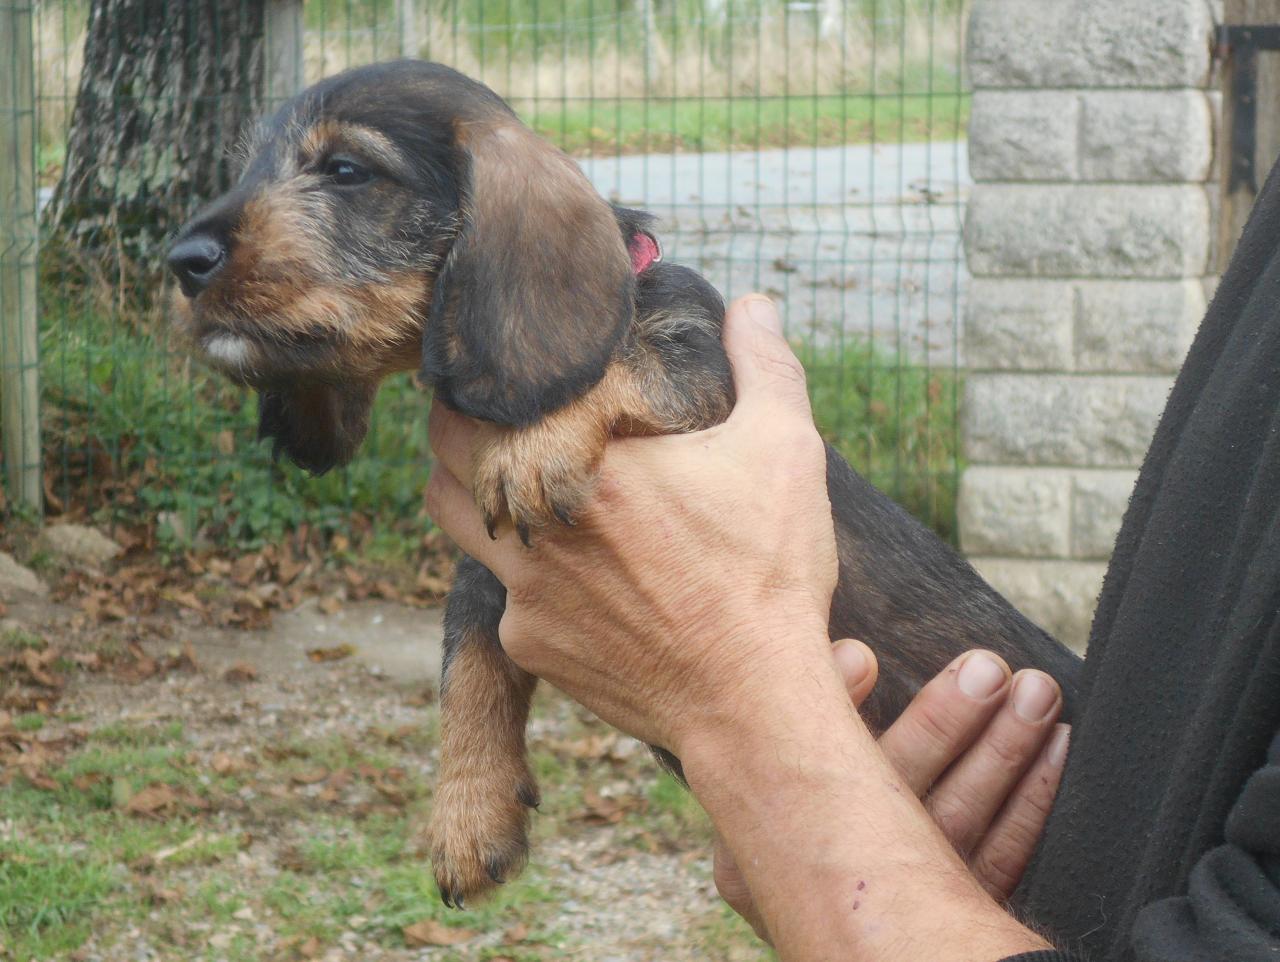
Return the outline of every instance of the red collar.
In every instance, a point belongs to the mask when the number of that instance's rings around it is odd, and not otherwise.
[[[633,274],[638,275],[645,271],[653,264],[662,260],[662,250],[655,237],[643,231],[638,231],[631,238],[628,244],[628,248]]]

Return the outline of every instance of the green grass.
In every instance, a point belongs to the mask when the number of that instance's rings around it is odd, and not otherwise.
[[[946,540],[954,540],[955,504],[960,468],[956,419],[960,378],[949,368],[927,367],[869,344],[853,341],[836,348],[794,345],[806,368],[814,415],[821,433],[858,471]]]
[[[421,494],[431,463],[426,427],[429,399],[401,375],[388,380],[380,392],[369,437],[352,465],[316,479],[287,464],[273,464],[267,446],[256,442],[256,410],[253,396],[190,364],[159,331],[127,325],[50,300],[44,315],[43,366],[45,433],[53,492],[68,503],[98,507],[100,520],[136,522],[162,518],[157,537],[177,548],[197,532],[213,542],[253,549],[303,524],[327,531],[346,531],[355,513],[369,520],[377,534],[374,560],[391,562],[408,555],[430,525],[422,510]],[[946,538],[953,534],[957,460],[955,420],[958,380],[949,369],[925,369],[870,343],[850,338],[841,347],[798,348],[808,369],[816,419],[825,437],[874,482]],[[108,506],[101,495],[104,466],[117,493]],[[9,633],[0,642],[5,647],[35,644],[30,638]]]
[[[289,788],[291,766],[403,765],[422,749],[418,733],[388,741],[373,727],[356,736],[254,741],[255,754],[264,759],[234,795],[235,783],[213,779],[191,746],[199,740],[174,723],[112,723],[96,728],[82,747],[46,771],[56,787],[42,791],[19,777],[0,787],[0,808],[9,827],[0,846],[0,944],[16,962],[67,957],[92,936],[95,951],[115,955],[143,937],[161,957],[242,962],[299,956],[304,945],[325,950],[350,932],[389,951],[405,947],[405,928],[425,920],[491,936],[483,949],[473,941],[431,951],[431,958],[451,962],[507,958],[522,962],[575,957],[592,947],[561,930],[559,905],[568,895],[537,856],[523,874],[459,912],[440,903],[429,863],[414,846],[421,805],[363,811],[358,803],[317,806],[304,791]],[[705,852],[709,827],[696,802],[670,776],[648,781],[647,805],[620,822],[615,842],[620,852],[649,850],[654,841]],[[538,765],[547,804],[537,823],[539,836],[587,831],[574,820],[583,787],[618,774],[614,763],[562,753],[557,760],[543,750]],[[142,819],[121,809],[115,788],[166,782],[191,790],[218,788],[213,810]],[[708,912],[693,924],[711,962],[742,962],[764,958],[728,910]],[[602,725],[577,721],[568,733],[576,737],[602,733]],[[493,937],[519,928],[514,945]],[[245,867],[240,853],[247,852],[264,870]],[[272,943],[264,945],[257,927],[270,931]],[[555,708],[549,695],[543,695],[542,708]]]
[[[175,721],[156,727],[131,725],[121,722],[112,723],[99,728],[89,734],[89,741],[114,746],[140,748],[169,746],[182,741],[184,734],[184,724]]]
[[[78,947],[88,935],[92,918],[118,884],[107,867],[84,859],[65,847],[12,840],[0,840],[0,942],[5,942],[9,957],[20,961],[50,958]]]
[[[414,389],[407,376],[395,376],[383,386],[361,456],[350,466],[316,479],[289,465],[273,463],[268,445],[257,442],[255,396],[193,365],[168,339],[162,325],[133,327],[50,296],[43,311],[42,370],[44,425],[54,494],[72,504],[88,503],[105,510],[111,520],[133,522],[164,517],[157,537],[178,547],[199,532],[212,541],[253,548],[279,539],[284,532],[305,523],[322,530],[346,529],[354,512],[384,521],[382,554],[393,556],[429,527],[421,511],[421,495],[430,462],[426,425],[429,397]],[[127,493],[107,508],[98,492],[104,483],[123,484]]]
[[[0,651],[16,652],[26,650],[43,650],[48,643],[43,638],[33,633],[20,628],[11,628],[0,632]]]
[[[190,840],[201,830],[194,819],[178,816],[160,820],[139,819],[123,811],[120,802],[143,785],[161,782],[200,792],[208,789],[202,774],[188,760],[184,745],[171,742],[172,728],[130,730],[117,724],[93,733],[88,744],[49,772],[56,788],[39,791],[20,777],[0,789],[0,808],[13,825],[12,838],[0,838],[0,941],[15,960],[58,958],[80,946],[103,918],[116,923],[133,917],[141,909],[129,892],[129,869],[147,856]],[[210,835],[176,853],[168,865],[202,864],[225,857],[239,845],[234,838]]]
[[[612,19],[614,6],[601,0],[561,0],[552,4],[542,0],[457,0],[448,6],[450,20],[466,33],[483,31],[486,44],[501,50],[531,50],[541,44],[551,57],[559,53],[555,41],[548,42],[548,31],[563,31],[576,38],[596,35],[609,41],[616,35],[598,25],[602,19]],[[304,7],[306,29],[327,31],[340,39],[348,29],[396,31],[396,0],[315,0]],[[848,17],[878,22],[879,29],[887,33],[893,28],[883,22],[896,15],[933,15],[945,24],[954,19],[966,0],[903,0],[889,5],[883,0],[846,0]],[[696,32],[707,11],[706,0],[669,0],[656,11],[660,31],[667,40],[681,24],[686,32]],[[781,8],[784,0],[738,0],[731,6],[735,17],[748,21]],[[644,30],[635,5],[628,5],[623,27],[622,42],[634,42]],[[718,31],[710,18],[702,29],[714,36]]]
[[[969,95],[953,91],[871,96],[867,94],[676,98],[652,96],[643,101],[602,99],[583,103],[526,105],[517,99],[514,104],[534,129],[570,153],[633,153],[682,151],[719,151],[791,146],[821,146],[850,143],[948,140],[962,137],[968,123]]]
[[[446,908],[439,900],[430,866],[419,862],[405,862],[389,868],[382,876],[379,884],[381,904],[373,923],[391,932],[398,932],[407,926],[427,918],[452,927],[486,931],[510,926],[523,920],[533,928],[530,940],[553,939],[554,932],[538,929],[536,923],[544,924],[555,915],[544,907],[556,903],[560,898],[554,887],[542,878],[536,866],[529,867],[517,878],[499,887],[491,898],[459,910]],[[459,960],[467,958],[465,952],[460,950]],[[443,958],[454,959],[452,953]]]
[[[22,732],[31,732],[38,731],[44,727],[45,719],[43,715],[36,713],[21,714],[13,720],[13,726],[15,730]]]

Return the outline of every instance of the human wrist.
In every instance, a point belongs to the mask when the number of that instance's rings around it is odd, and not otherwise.
[[[694,693],[692,708],[682,713],[670,746],[686,763],[702,769],[705,759],[708,778],[715,779],[716,760],[726,757],[726,748],[777,743],[778,738],[785,738],[789,717],[798,707],[825,704],[832,711],[854,713],[833,658],[825,624],[820,619],[799,615],[722,630],[721,661],[708,670],[709,681]],[[802,710],[802,717],[813,718],[812,710]]]
[[[752,706],[751,716],[712,726],[687,741],[681,756],[691,789],[703,804],[742,870],[757,905],[784,960],[838,955],[858,960],[993,960],[1047,946],[1005,913],[983,891],[891,768],[853,709],[834,669],[824,675],[816,659],[780,667],[775,690]]]

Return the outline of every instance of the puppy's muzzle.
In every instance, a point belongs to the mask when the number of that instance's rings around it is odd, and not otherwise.
[[[227,262],[228,252],[226,245],[210,235],[197,233],[179,240],[172,246],[167,256],[167,264],[178,280],[184,295],[192,299],[207,288]]]

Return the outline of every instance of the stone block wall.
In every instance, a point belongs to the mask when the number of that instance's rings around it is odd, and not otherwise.
[[[1209,186],[1214,150],[1215,96],[1209,91],[1212,12],[1204,0],[975,0],[969,35],[969,62],[973,91],[969,147],[973,186],[964,234],[971,276],[965,324],[964,458],[958,517],[962,548],[981,572],[1028,615],[1066,642],[1083,647],[1108,558],[1136,475],[1173,380],[1205,310],[1212,219]]]

